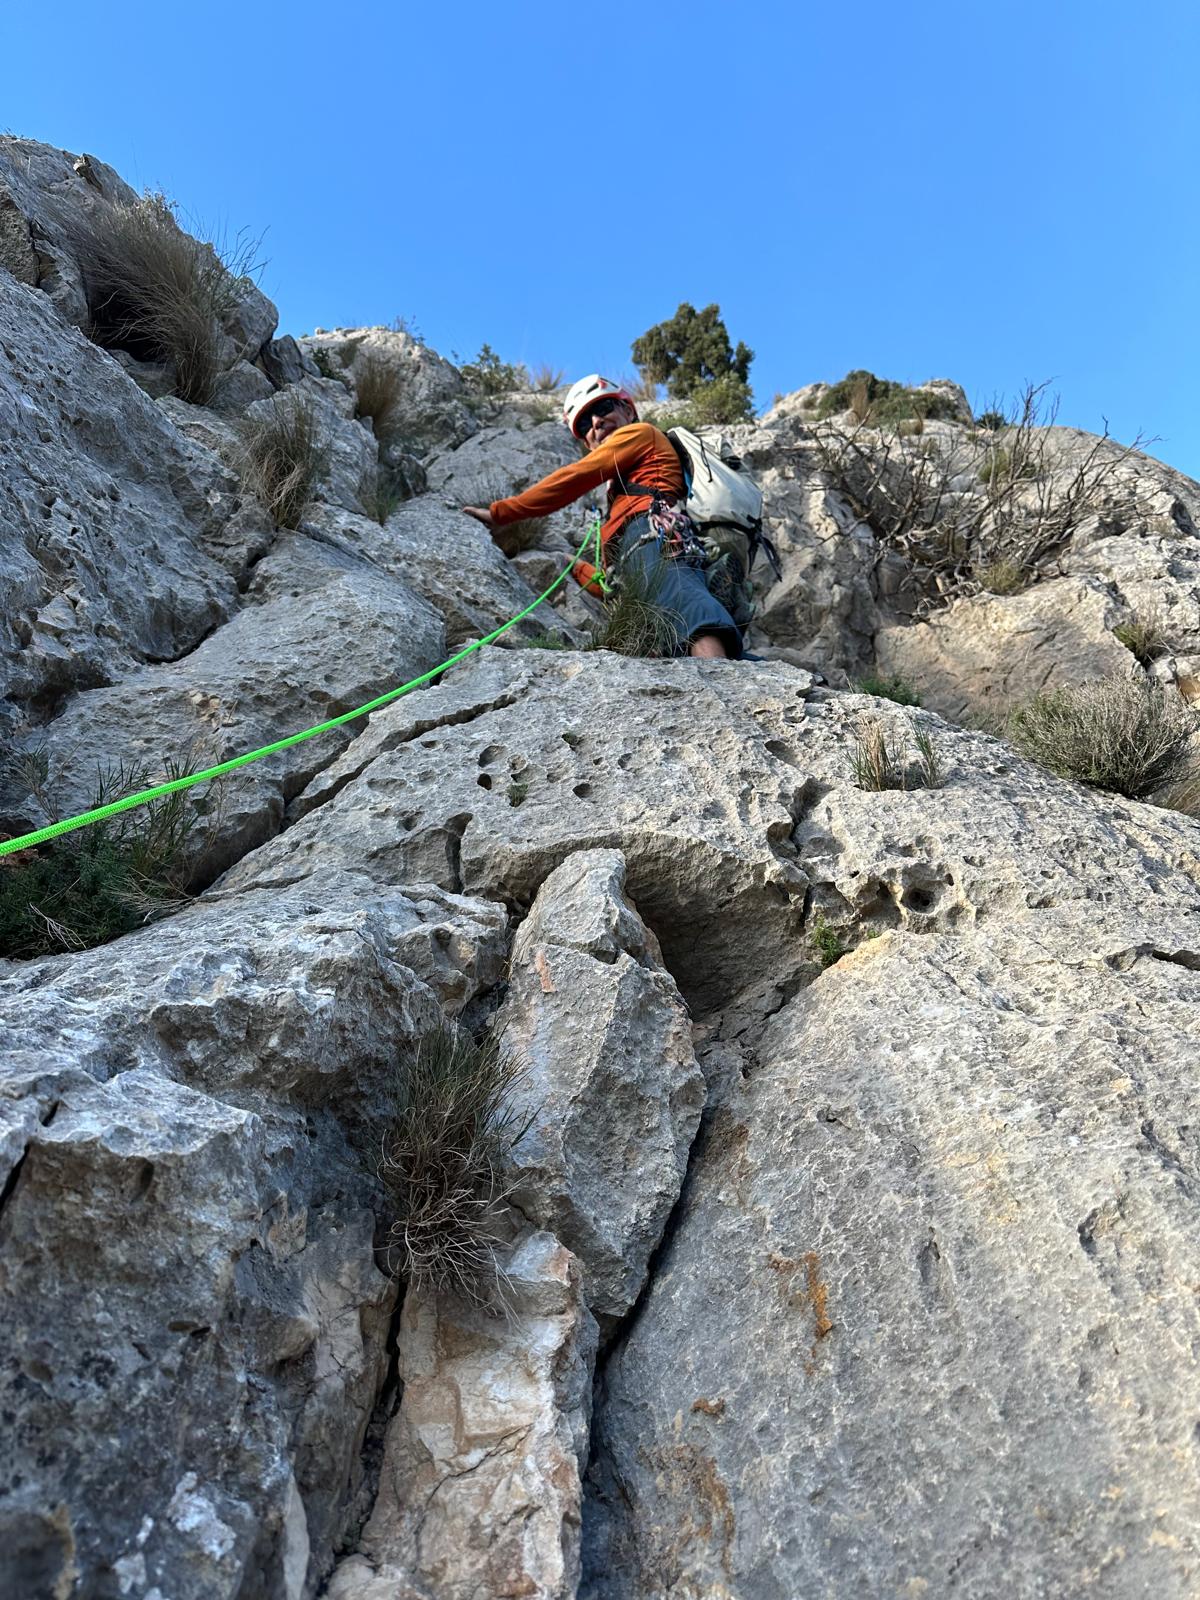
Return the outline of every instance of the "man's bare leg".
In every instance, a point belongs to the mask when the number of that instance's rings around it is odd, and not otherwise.
[[[690,643],[689,652],[690,656],[698,658],[715,659],[728,659],[728,655],[723,643],[718,635],[707,633],[696,636]]]

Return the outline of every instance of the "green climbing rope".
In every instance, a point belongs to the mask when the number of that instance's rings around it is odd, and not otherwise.
[[[17,838],[0,841],[0,856],[36,846],[67,833],[204,782],[210,781],[234,770],[343,725],[380,708],[433,679],[484,646],[492,643],[542,604],[560,587],[594,538],[599,539],[599,518],[595,519],[573,557],[558,576],[533,602],[488,635],[466,646],[439,665],[356,708],[321,723],[198,772],[184,775],[69,818],[60,820]]]

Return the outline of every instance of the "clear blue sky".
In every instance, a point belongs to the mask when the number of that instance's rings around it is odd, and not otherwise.
[[[33,7],[6,7],[0,30],[5,89],[0,121],[8,130],[102,157],[136,186],[160,186],[203,223],[265,232],[263,286],[279,305],[284,331],[410,318],[438,350],[470,356],[487,340],[507,359],[585,370],[628,370],[630,340],[685,301],[720,304],[732,336],[753,346],[756,400],[861,366],[906,382],[950,375],[978,405],[1029,380],[1055,379],[1063,421],[1129,438],[1140,429],[1161,437],[1153,452],[1200,477],[1196,263],[1200,232],[1200,7],[1182,0],[961,3],[644,3],[326,3],[178,5],[61,0],[36,20]]]

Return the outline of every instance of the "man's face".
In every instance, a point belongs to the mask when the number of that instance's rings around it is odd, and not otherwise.
[[[627,425],[632,419],[632,411],[626,402],[618,401],[602,415],[598,415],[595,407],[585,415],[585,430],[582,437],[589,450],[594,450],[617,428]]]

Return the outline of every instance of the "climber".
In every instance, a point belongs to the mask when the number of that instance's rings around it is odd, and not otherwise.
[[[743,653],[741,634],[729,613],[707,590],[699,541],[685,509],[685,485],[680,460],[666,435],[650,423],[639,421],[632,398],[624,388],[595,373],[574,383],[564,401],[563,422],[587,450],[581,460],[559,468],[521,494],[493,502],[489,507],[463,506],[463,511],[485,525],[503,549],[503,529],[513,523],[550,514],[604,483],[609,483],[607,513],[601,532],[603,566],[619,579],[623,572],[637,571],[652,588],[657,606],[675,619],[679,653],[708,659],[740,658]],[[578,582],[597,593],[597,568],[580,560],[572,571]]]

